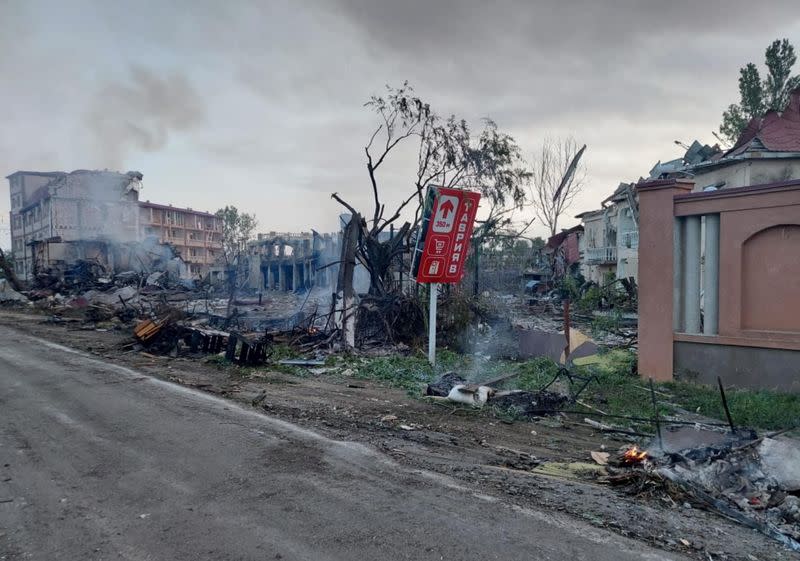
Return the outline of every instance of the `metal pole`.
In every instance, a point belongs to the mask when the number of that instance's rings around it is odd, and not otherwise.
[[[722,404],[732,433],[736,433],[736,429],[734,424],[732,418],[727,401],[726,396],[722,382],[720,377],[718,375],[717,379],[721,397]]]
[[[474,267],[473,290],[473,294],[476,298],[478,296],[480,291],[479,286],[479,281],[480,267],[479,263],[480,259],[480,244],[478,240],[474,245]]]
[[[435,365],[436,351],[436,325],[437,307],[438,283],[431,283],[429,286],[430,294],[429,317],[429,331],[428,354],[428,358],[431,365]]]
[[[571,346],[570,335],[570,331],[571,327],[570,322],[570,299],[568,298],[563,301],[564,326],[565,336],[566,345],[564,351],[564,364],[567,365],[568,364]]]

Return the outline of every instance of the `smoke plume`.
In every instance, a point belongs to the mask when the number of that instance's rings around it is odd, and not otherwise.
[[[204,121],[205,107],[198,93],[184,75],[178,72],[168,75],[160,75],[142,66],[134,65],[130,68],[129,81],[110,83],[100,89],[92,100],[86,119],[96,151],[98,166],[114,169],[124,169],[126,157],[134,150],[153,152],[162,149],[167,143],[171,133],[187,131]]]

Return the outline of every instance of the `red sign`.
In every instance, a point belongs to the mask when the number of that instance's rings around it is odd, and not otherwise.
[[[415,267],[417,283],[457,283],[464,277],[464,268],[480,197],[480,193],[441,187],[433,190],[434,201],[430,211],[423,223],[422,241]]]

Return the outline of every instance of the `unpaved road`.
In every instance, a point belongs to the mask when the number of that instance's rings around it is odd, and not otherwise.
[[[230,402],[116,366],[5,327],[0,329],[0,559],[258,560],[273,559],[535,559],[572,560],[683,559],[678,555],[658,552],[626,538],[567,519],[515,507],[472,493],[440,475],[406,469],[366,446],[329,439],[286,422],[250,411]]]

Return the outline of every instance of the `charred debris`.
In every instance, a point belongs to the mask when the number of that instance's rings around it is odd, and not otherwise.
[[[604,444],[589,453],[586,462],[561,463],[527,456],[525,471],[562,479],[589,480],[616,488],[624,494],[660,501],[674,508],[697,508],[706,510],[763,534],[795,552],[800,552],[800,442],[785,435],[791,428],[760,434],[750,428],[737,425],[729,410],[723,384],[719,381],[719,399],[727,414],[727,422],[718,422],[696,415],[662,415],[652,380],[648,391],[653,407],[651,417],[610,415],[582,401],[581,394],[599,381],[595,377],[578,375],[560,367],[555,377],[534,391],[504,389],[512,374],[473,384],[453,371],[446,373],[426,387],[426,398],[446,407],[487,407],[507,418],[534,420],[557,418],[562,424],[589,427],[601,435],[613,435],[613,441],[628,440],[629,444]],[[636,427],[649,426],[649,432],[627,428],[633,423]],[[519,470],[515,462],[505,468]]]
[[[588,283],[573,275],[530,282],[531,273],[522,266],[514,278],[492,272],[492,258],[487,256],[476,298],[472,277],[463,284],[469,289],[445,288],[442,294],[441,340],[483,356],[548,356],[563,366],[537,389],[515,389],[512,373],[476,383],[479,376],[448,372],[424,389],[433,406],[471,410],[485,408],[510,421],[552,419],[561,425],[580,425],[595,432],[602,443],[611,435],[630,442],[618,449],[602,447],[591,453],[585,464],[560,464],[529,456],[524,470],[552,477],[591,479],[629,494],[655,497],[667,503],[706,509],[768,536],[792,550],[800,551],[800,446],[778,433],[761,434],[737,424],[731,415],[725,423],[659,414],[656,389],[643,387],[642,401],[653,403],[653,414],[644,418],[609,415],[584,399],[584,394],[600,385],[598,379],[576,365],[593,359],[600,347],[636,348],[635,283]],[[226,275],[187,278],[180,255],[164,244],[93,242],[70,242],[74,260],[36,269],[25,290],[16,290],[11,281],[0,282],[0,300],[11,305],[33,307],[45,313],[50,323],[78,323],[97,330],[126,329],[133,334],[123,349],[176,357],[219,357],[234,365],[253,366],[282,360],[279,350],[288,346],[302,359],[289,362],[299,366],[321,366],[326,355],[343,350],[407,353],[424,333],[424,289],[403,278],[404,264],[396,256],[398,274],[389,276],[382,294],[357,291],[359,271],[345,242],[340,258],[314,267],[326,271],[323,286],[312,286],[310,269],[283,271],[285,256],[268,243],[268,259],[262,259],[265,286],[244,288],[231,297]],[[344,335],[348,321],[353,321],[353,347],[347,346]],[[598,318],[614,318],[614,325],[599,326]],[[724,390],[720,386],[720,402],[726,404]],[[526,287],[514,294],[514,283]]]

